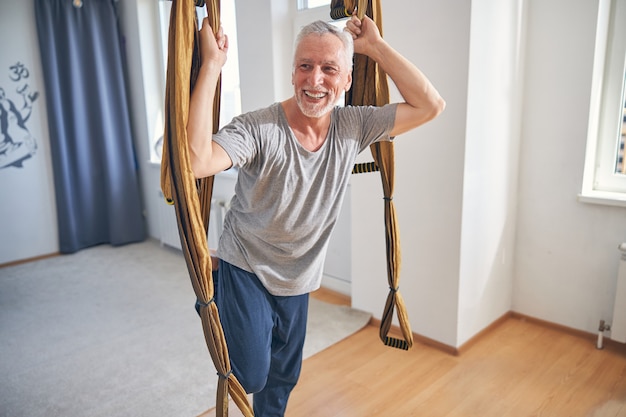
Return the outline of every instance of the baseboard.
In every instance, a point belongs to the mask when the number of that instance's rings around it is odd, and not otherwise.
[[[532,323],[543,327],[552,329],[560,332],[569,334],[573,336],[579,337],[592,340],[596,336],[591,333],[579,330],[552,322],[540,319],[520,313],[516,312],[511,312],[511,317],[515,319],[523,321]]]
[[[576,329],[570,327],[547,321],[530,316],[515,312],[510,312],[511,317],[518,320],[525,321],[577,337],[588,340],[595,345],[597,341],[598,334]],[[613,346],[619,349],[623,349],[626,345],[617,341],[610,339],[610,337],[603,337],[603,344],[606,346]]]
[[[59,251],[54,253],[46,254],[24,259],[12,261],[6,263],[0,264],[0,268],[14,266],[18,265],[37,261],[41,260],[58,256],[62,255]]]
[[[496,329],[509,319],[513,319],[530,322],[536,325],[548,328],[577,337],[585,339],[595,344],[597,335],[592,333],[575,329],[562,325],[528,316],[517,312],[509,311],[493,322],[491,324],[458,347],[451,346],[418,334],[413,332],[414,341],[437,349],[444,352],[455,356],[459,356],[468,351],[474,345],[488,334]],[[605,346],[611,346],[619,349],[623,349],[625,345],[605,337],[604,342]],[[391,331],[396,337],[402,338],[400,327],[392,324]],[[372,318],[369,324],[373,326],[380,327],[381,320]]]
[[[487,334],[494,330],[507,320],[512,317],[512,311],[508,311],[485,328],[472,337],[456,349],[457,353],[455,354],[460,355],[468,350]]]
[[[454,355],[458,355],[458,350],[453,347],[432,339],[426,337],[413,332],[414,343],[417,342],[428,346],[433,347],[446,353]],[[390,329],[390,335],[396,338],[403,339],[402,333],[400,327],[396,325],[392,325]],[[369,325],[380,328],[381,323],[381,319],[372,318],[369,323]]]
[[[324,286],[322,286],[317,290],[311,293],[311,295],[321,301],[324,301],[333,304],[340,305],[351,306],[351,297],[343,293],[335,291],[334,290]]]
[[[335,277],[325,274],[322,277],[322,286],[335,292],[343,294],[347,296],[351,296],[351,283]]]

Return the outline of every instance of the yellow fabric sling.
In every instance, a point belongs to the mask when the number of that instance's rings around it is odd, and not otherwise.
[[[398,226],[395,206],[393,200],[395,176],[394,166],[395,162],[394,151],[394,142],[377,142],[369,147],[375,163],[358,164],[353,168],[353,173],[371,172],[379,169],[382,182],[384,201],[387,274],[390,291],[387,298],[380,325],[380,337],[385,345],[407,350],[413,345],[413,337],[405,305],[399,290],[399,275],[401,260]],[[346,93],[346,105],[369,105],[382,106],[389,103],[389,93],[387,76],[379,67],[375,61],[363,55],[355,54],[353,72],[353,83],[350,91]],[[376,23],[382,36],[382,13],[381,0],[333,0],[331,4],[331,17],[335,19],[351,16],[354,10],[361,20],[366,14]],[[389,336],[393,318],[394,308],[397,309],[397,315],[404,340]]]
[[[194,0],[173,0],[169,27],[164,140],[161,173],[161,187],[167,201],[175,206],[181,244],[194,291],[200,304],[200,315],[208,349],[219,376],[216,407],[216,417],[228,416],[228,399],[229,393],[245,417],[253,417],[253,412],[242,387],[232,373],[227,348],[214,297],[211,262],[207,241],[208,222],[213,184],[213,177],[196,180],[191,171],[188,152],[186,127],[188,117],[190,94],[196,79],[199,62],[195,5]],[[399,247],[397,243],[397,223],[393,201],[393,143],[382,142],[371,147],[376,166],[380,169],[384,192],[389,294],[381,323],[380,335],[385,344],[406,349],[411,346],[413,341],[403,301],[398,290],[400,257]],[[345,102],[356,105],[363,104],[382,105],[389,101],[386,75],[364,57],[356,55],[355,62],[354,84]],[[357,11],[361,18],[366,9],[370,17],[380,26],[380,0],[374,5],[360,0]],[[405,340],[394,339],[388,336],[395,306],[398,310],[398,317]],[[213,0],[207,10],[214,31],[219,27],[219,0]],[[219,125],[219,84],[213,112],[215,131]],[[355,10],[353,6],[347,6],[345,10]]]
[[[228,351],[214,296],[211,261],[207,243],[207,234],[213,183],[213,176],[196,181],[190,167],[186,129],[189,111],[190,93],[197,78],[199,63],[199,53],[197,37],[196,5],[193,0],[173,0],[169,28],[167,76],[165,106],[165,126],[161,173],[161,187],[166,200],[175,206],[181,244],[193,287],[200,305],[199,312],[208,349],[218,373],[218,384],[215,416],[224,417],[228,415],[229,394],[245,417],[253,417],[253,412],[244,390],[231,370]],[[213,0],[207,10],[213,31],[219,29],[220,15],[219,0]],[[220,84],[218,84],[213,113],[213,125],[215,132],[219,125]]]

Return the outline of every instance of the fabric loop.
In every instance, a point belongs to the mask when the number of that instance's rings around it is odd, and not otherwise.
[[[215,297],[213,297],[206,303],[201,302],[203,301],[197,300],[196,302],[196,306],[201,307],[209,307],[210,305],[211,304],[215,302]]]
[[[390,292],[395,293],[397,293],[398,292],[400,287],[398,286],[394,288],[393,287],[389,287],[390,291]]]
[[[217,372],[218,377],[222,379],[227,380],[233,372],[231,368],[225,375],[224,375],[219,372]]]
[[[393,197],[383,197],[383,200],[388,201],[392,201],[393,199]]]

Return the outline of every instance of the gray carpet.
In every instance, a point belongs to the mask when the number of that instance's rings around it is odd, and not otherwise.
[[[182,254],[178,251],[161,247],[154,240],[117,248],[104,245],[84,250],[72,255],[65,255],[0,269],[0,416],[5,417],[115,417],[122,416],[177,417],[196,416],[214,406],[217,376],[206,347],[200,321],[193,307],[195,298]],[[311,356],[362,328],[370,318],[369,314],[345,307],[331,305],[312,299],[304,357]]]

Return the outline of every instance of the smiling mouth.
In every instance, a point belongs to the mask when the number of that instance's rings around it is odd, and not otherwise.
[[[304,93],[306,96],[311,98],[318,99],[324,98],[327,94],[326,92],[317,92],[305,90]]]

